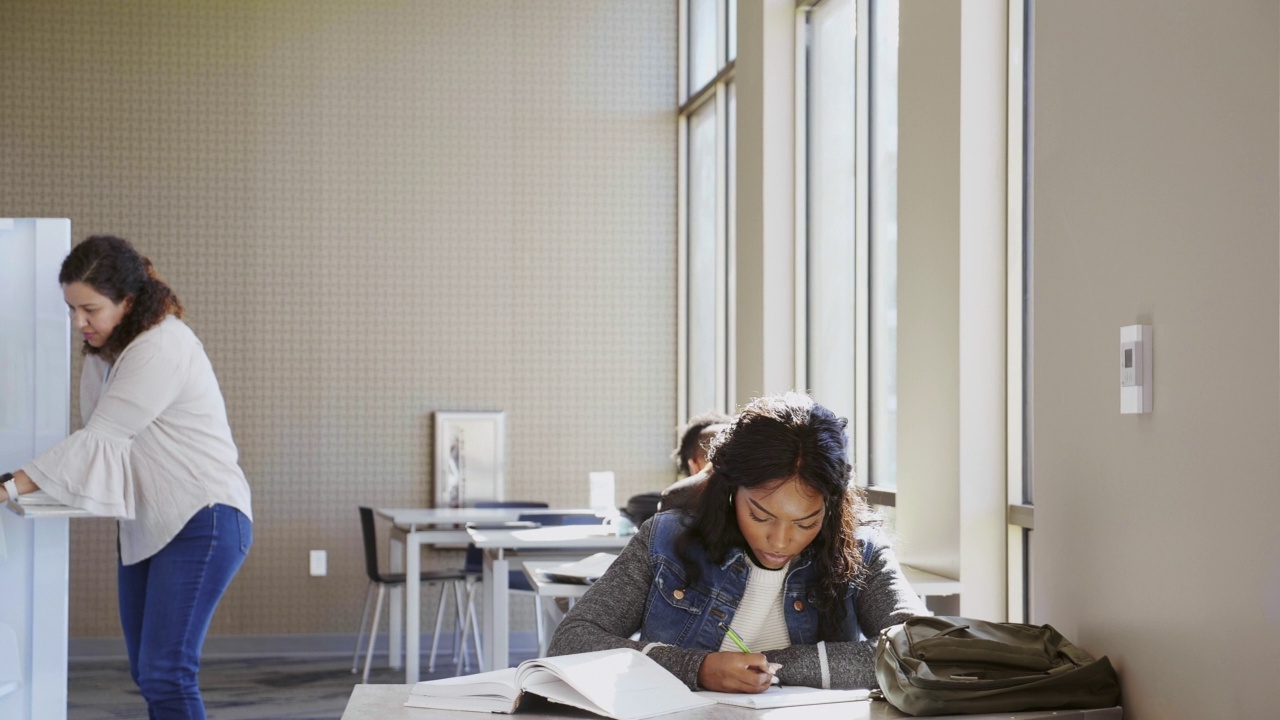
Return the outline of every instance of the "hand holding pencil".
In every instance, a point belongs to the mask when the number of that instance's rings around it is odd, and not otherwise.
[[[762,653],[751,653],[741,638],[723,623],[720,626],[726,630],[726,635],[742,652],[719,652],[708,654],[699,670],[698,681],[701,688],[723,692],[759,693],[767,689],[772,684],[777,682],[776,673],[781,665],[769,662]]]
[[[751,654],[751,652],[737,633],[732,628],[721,622],[721,627],[725,629],[727,637],[738,647],[741,652]],[[778,684],[777,672],[783,665],[766,661],[765,666],[759,669],[770,676],[770,680],[771,684]]]

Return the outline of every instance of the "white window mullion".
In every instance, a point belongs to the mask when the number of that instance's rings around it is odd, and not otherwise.
[[[854,280],[855,284],[854,317],[854,364],[850,371],[854,376],[854,402],[855,414],[852,419],[853,462],[858,484],[866,485],[871,480],[870,453],[871,410],[870,375],[871,282],[870,263],[870,95],[870,43],[869,0],[857,0],[855,7],[855,94],[854,149],[855,171]]]
[[[716,310],[715,381],[716,385],[715,402],[717,410],[724,411],[728,403],[728,370],[728,321],[727,228],[727,132],[726,111],[727,101],[724,83],[718,83],[715,88],[716,138],[715,158],[716,176],[715,196],[716,200],[715,217],[716,269],[715,284]]]
[[[689,299],[688,286],[690,278],[688,256],[689,249],[688,216],[689,169],[688,146],[688,117],[680,116],[678,120],[678,157],[677,200],[677,395],[675,427],[682,425],[691,414],[688,382],[689,368]]]
[[[1024,152],[1025,119],[1026,37],[1026,7],[1023,0],[1008,0],[1007,153],[1007,341],[1006,353],[1007,375],[1007,497],[1010,506],[1028,504],[1030,500],[1025,490],[1026,447],[1025,442],[1025,404],[1030,383],[1024,382],[1026,337],[1024,333],[1026,288],[1024,235],[1026,172]],[[1026,601],[1027,578],[1025,573],[1027,550],[1023,527],[1011,523],[1008,529],[1008,622],[1025,622],[1030,613]]]
[[[810,7],[801,5],[796,11],[795,64],[794,178],[795,256],[794,267],[795,349],[795,388],[802,390],[809,390],[808,365],[808,165],[807,159],[808,147],[807,116],[808,94],[808,53],[810,30],[807,14]]]

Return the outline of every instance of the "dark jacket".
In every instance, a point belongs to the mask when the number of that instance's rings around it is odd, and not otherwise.
[[[690,549],[691,559],[700,569],[698,582],[690,583],[683,563],[675,551],[677,537],[688,525],[688,515],[664,513],[655,517],[649,543],[649,559],[655,575],[646,600],[646,611],[640,638],[641,642],[661,642],[682,647],[718,651],[723,645],[725,632],[721,624],[732,625],[736,610],[744,595],[751,562],[743,548],[732,548],[721,563],[713,563],[699,545]],[[813,594],[819,578],[810,548],[792,561],[784,582],[783,599],[784,615],[792,645],[818,643],[819,617],[813,603]],[[840,640],[860,639],[856,608],[859,587],[851,583],[846,598],[846,623]],[[862,533],[863,565],[869,565],[877,548],[869,533]]]
[[[645,523],[606,573],[571,610],[553,636],[548,654],[559,655],[618,647],[649,648],[648,655],[694,689],[703,657],[720,648],[724,633],[718,623],[730,624],[745,589],[748,559],[742,549],[734,549],[722,563],[712,563],[695,547],[695,557],[703,571],[701,580],[690,588],[673,545],[688,516],[675,512],[661,512]],[[785,614],[792,646],[764,653],[770,661],[784,665],[778,674],[782,683],[818,687],[874,687],[874,640],[880,629],[928,612],[909,586],[884,538],[868,533],[863,542],[863,573],[849,588],[845,635],[838,641],[817,643],[817,614],[812,608],[810,590],[816,580],[815,566],[807,551],[796,559],[785,580]]]

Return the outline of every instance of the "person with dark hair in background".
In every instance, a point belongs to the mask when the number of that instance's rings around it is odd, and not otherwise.
[[[908,584],[868,505],[851,481],[844,420],[800,393],[756,399],[711,443],[707,483],[689,511],[662,511],[645,523],[607,571],[574,606],[552,637],[550,656],[629,646],[646,654],[691,687],[728,692],[762,693],[776,676],[783,684],[828,688],[874,687],[874,639],[882,628],[928,612]]]
[[[727,427],[733,418],[721,413],[711,412],[693,417],[680,430],[678,444],[671,456],[683,478],[659,492],[647,492],[632,496],[621,511],[637,526],[654,515],[658,510],[682,507],[690,502],[699,489],[704,478],[702,472],[706,466],[707,445],[717,432]]]
[[[659,506],[663,510],[687,508],[693,504],[704,485],[709,468],[707,459],[708,447],[719,432],[726,429],[733,420],[731,416],[715,411],[692,417],[682,430],[679,444],[672,456],[681,472],[686,476],[662,491]]]
[[[118,598],[131,675],[147,703],[151,720],[206,718],[198,683],[201,648],[216,606],[244,560],[252,541],[251,497],[229,426],[223,397],[202,343],[182,320],[183,307],[170,287],[157,275],[150,261],[123,238],[94,235],[75,247],[65,259],[59,275],[74,330],[83,336],[85,360],[80,385],[82,427],[16,472],[3,474],[4,499],[41,489],[60,503],[118,519]]]
[[[717,412],[709,412],[691,418],[682,430],[679,444],[672,456],[683,476],[695,475],[702,471],[707,462],[707,447],[718,432],[728,427],[734,418],[726,414]]]

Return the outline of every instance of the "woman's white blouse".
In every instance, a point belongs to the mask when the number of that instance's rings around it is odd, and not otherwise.
[[[121,561],[128,566],[148,558],[163,548],[201,508],[218,502],[236,508],[251,518],[250,492],[228,424],[224,401],[210,362],[198,338],[183,321],[171,316],[136,337],[111,366],[97,356],[86,356],[80,385],[81,415],[86,425],[22,468],[40,488],[61,503],[119,519]]]

